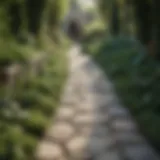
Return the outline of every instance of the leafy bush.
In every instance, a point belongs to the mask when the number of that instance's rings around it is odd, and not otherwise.
[[[45,129],[50,124],[50,118],[54,116],[54,113],[59,101],[61,90],[65,80],[67,71],[67,61],[66,56],[64,53],[68,45],[65,40],[67,39],[62,34],[60,28],[60,23],[65,14],[69,0],[61,0],[39,0],[2,0],[0,3],[0,19],[1,23],[0,28],[0,160],[26,160],[33,159],[33,153],[38,141],[41,137]],[[35,58],[33,57],[39,55],[43,52],[49,58],[41,63],[45,62],[38,74],[32,74],[33,64],[29,63]],[[17,64],[15,68],[21,67],[20,68],[21,73],[10,75],[6,71],[6,67],[10,66],[13,64]],[[56,44],[55,40],[57,38],[61,37],[61,43]],[[53,22],[50,27],[49,25],[50,17]],[[51,31],[46,33],[46,28]],[[56,25],[56,29],[52,28]],[[53,32],[54,34],[49,34]]]
[[[141,46],[136,42],[127,38],[121,37],[119,38],[114,38],[110,39],[106,38],[102,38],[97,41],[86,43],[84,48],[85,52],[91,54],[95,60],[103,69],[107,75],[111,78],[114,83],[117,90],[118,94],[122,100],[122,101],[128,108],[131,112],[137,121],[140,129],[154,147],[160,151],[160,136],[159,138],[160,131],[159,127],[160,119],[160,101],[159,97],[160,93],[160,64],[151,57],[147,55]],[[91,49],[94,47],[95,49]]]
[[[1,129],[0,136],[0,159],[24,160],[33,159],[33,154],[38,141],[42,137],[43,133],[46,128],[50,124],[50,120],[53,116],[56,108],[59,102],[61,91],[63,85],[67,74],[67,69],[66,56],[64,53],[65,46],[62,50],[58,49],[58,45],[56,49],[56,54],[48,53],[45,54],[50,54],[48,59],[45,64],[43,68],[43,72],[42,72],[36,76],[32,77],[29,73],[29,67],[25,74],[29,77],[23,77],[20,83],[16,83],[15,90],[11,95],[11,99],[9,101],[5,102],[3,98],[5,97],[5,92],[1,88],[1,102],[3,102],[3,107],[1,104],[0,113],[0,131]],[[19,56],[17,57],[15,53],[10,50],[8,50],[11,54],[13,53],[14,59],[10,58],[11,62],[17,61]],[[4,58],[8,59],[8,53],[5,58],[5,55]],[[24,48],[24,52],[28,50]],[[4,59],[0,57],[0,60]]]

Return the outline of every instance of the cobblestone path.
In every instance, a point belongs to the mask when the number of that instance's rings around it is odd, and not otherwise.
[[[61,103],[61,105],[58,110],[52,126],[47,130],[44,138],[39,145],[36,152],[36,159],[39,160],[157,160],[159,159],[157,155],[147,143],[144,138],[140,135],[136,126],[127,110],[121,105],[115,93],[114,88],[110,81],[104,75],[100,69],[94,63],[90,58],[85,55],[81,54],[80,47],[75,45],[69,53],[69,60],[70,64],[69,69],[69,76]]]

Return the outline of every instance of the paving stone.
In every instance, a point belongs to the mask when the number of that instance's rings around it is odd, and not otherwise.
[[[90,112],[88,113],[94,112],[95,107],[94,109],[93,105],[91,105],[91,102],[86,102],[86,100],[83,104],[82,101],[78,107],[77,105],[77,112],[80,113],[85,113]]]
[[[106,138],[104,137],[108,136],[109,130],[106,126],[102,125],[93,125],[92,130],[92,134],[90,135],[100,138],[101,137]]]
[[[144,142],[144,138],[136,132],[131,132],[133,131],[129,132],[125,132],[121,131],[123,132],[115,132],[111,135],[115,138],[115,141],[119,144],[123,145],[124,146],[129,144],[129,145],[133,144],[137,144],[142,143]]]
[[[107,97],[109,95],[105,94],[105,95],[96,94],[94,100],[96,102],[96,106],[97,104],[100,108],[104,108],[102,107],[107,106],[108,102]]]
[[[77,158],[83,158],[87,155],[84,155],[86,147],[88,143],[87,137],[79,136],[80,137],[75,137],[68,142],[67,147],[71,155],[71,157],[77,159],[75,158],[79,159]]]
[[[64,99],[62,99],[61,104],[63,106],[74,108],[75,108],[75,107],[78,102],[78,98],[76,96],[68,95],[68,93]]]
[[[119,118],[112,120],[111,124],[112,126],[112,130],[113,128],[116,132],[121,131],[136,131],[137,129],[135,123],[134,124],[132,120],[131,122],[131,120],[124,117],[125,118]]]
[[[127,158],[129,160],[159,160],[159,159],[156,155],[151,148],[146,145],[142,145],[144,144],[140,145],[135,145],[127,146],[124,150],[125,158]]]
[[[108,118],[107,115],[102,114],[104,115],[100,115],[89,113],[85,113],[83,114],[77,115],[74,119],[75,124],[83,126],[83,125],[87,125],[100,124],[106,124],[108,122]]]
[[[121,117],[131,118],[130,114],[129,114],[128,110],[122,107],[118,104],[114,104],[108,109],[108,113],[112,119],[118,118]]]
[[[72,125],[68,123],[62,122],[57,122],[54,126],[53,124],[53,128],[52,126],[47,133],[47,136],[54,139],[59,142],[66,142],[68,140],[74,135],[75,131]]]
[[[69,120],[73,118],[75,114],[75,112],[73,108],[67,107],[63,107],[59,109],[57,113],[57,119],[61,120],[65,120],[63,121],[68,120]]]
[[[94,107],[89,107],[91,108],[87,107],[87,108],[84,107],[80,108],[80,107],[76,109],[76,112],[81,115],[86,114],[96,114],[93,112],[95,112],[93,108]]]
[[[54,144],[46,141],[42,142],[39,146],[36,154],[36,158],[40,160],[61,160],[63,157],[63,152],[59,145]]]
[[[82,126],[77,128],[77,132],[79,135],[86,136],[90,136],[92,133],[92,127],[93,129],[92,125],[84,125],[86,126]]]
[[[109,117],[108,114],[103,112],[104,113],[99,113],[98,109],[97,112],[97,116],[95,113],[95,124],[99,125],[97,124],[103,125],[107,125],[108,121],[109,121]]]
[[[118,155],[116,151],[114,152],[106,152],[108,151],[104,152],[97,156],[94,160],[122,160],[119,155]]]
[[[88,144],[88,152],[92,154],[93,155],[97,155],[101,153],[102,151],[104,152],[113,145],[112,140],[111,138],[97,137],[94,136],[90,137]]]
[[[94,117],[93,114],[79,114],[81,115],[76,115],[76,117],[74,119],[75,124],[78,125],[83,125],[81,126],[86,125],[92,125],[94,121]]]

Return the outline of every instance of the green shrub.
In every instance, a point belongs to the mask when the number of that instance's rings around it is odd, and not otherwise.
[[[49,1],[41,0],[2,0],[0,3],[0,19],[1,23],[0,28],[0,160],[26,160],[33,159],[33,153],[36,147],[38,141],[41,137],[46,127],[49,125],[50,121],[54,114],[59,102],[61,91],[67,75],[67,60],[65,52],[68,47],[68,42],[60,30],[60,24],[65,15],[69,0],[47,0]],[[41,54],[43,52],[49,57],[39,73],[36,75],[31,74],[31,66],[30,61],[37,55]],[[6,67],[16,63],[19,63],[22,72],[17,77],[15,83],[10,84],[11,77],[6,74]],[[58,37],[59,43],[55,44],[54,40]],[[53,23],[49,24],[50,19]],[[55,38],[54,34],[58,36]],[[55,25],[57,28],[53,28]]]
[[[30,74],[24,74],[28,76],[22,78],[21,83],[16,83],[15,89],[11,97],[10,101],[5,102],[2,96],[5,97],[4,94],[5,88],[0,90],[1,92],[1,103],[4,103],[0,111],[0,146],[0,159],[24,160],[33,159],[33,153],[36,147],[38,141],[41,137],[46,128],[50,123],[50,121],[53,117],[56,109],[59,102],[61,91],[63,85],[67,74],[67,62],[64,46],[63,50],[59,50],[55,48],[56,54],[50,52],[45,54],[50,54],[49,58],[43,68],[43,72],[34,77],[30,76]],[[12,53],[14,58],[9,59],[7,53],[5,58],[10,60],[12,63],[20,58],[15,53],[10,50],[7,50]],[[24,47],[24,51],[22,55],[26,52],[27,54],[29,50]],[[4,58],[0,57],[0,61]]]
[[[102,38],[97,42],[90,43],[86,43],[84,48],[88,53],[92,55],[96,62],[102,67],[105,72],[111,79],[115,85],[117,91],[119,96],[122,100],[125,105],[131,112],[137,121],[139,125],[139,127],[142,132],[148,139],[153,146],[160,151],[160,136],[159,138],[160,131],[159,127],[160,119],[160,108],[159,110],[160,102],[159,96],[160,94],[160,64],[149,56],[144,52],[142,47],[138,45],[138,42],[134,42],[126,38],[119,37],[121,38],[111,38],[113,39]],[[91,50],[92,46],[97,47],[97,50]]]

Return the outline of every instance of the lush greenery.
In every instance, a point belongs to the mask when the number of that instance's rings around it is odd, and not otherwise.
[[[56,108],[59,102],[60,94],[67,75],[67,60],[65,52],[66,52],[69,45],[68,41],[60,29],[63,18],[65,14],[64,9],[67,9],[68,1],[64,0],[37,0],[5,0],[0,2],[0,21],[1,19],[0,33],[0,106],[0,159],[5,160],[9,159],[12,160],[25,160],[34,159],[33,156],[37,143],[42,136],[46,127],[50,124],[50,120],[53,116]],[[11,68],[10,72],[7,72],[7,68]]]
[[[134,40],[126,37],[114,37],[110,38],[105,36],[101,36],[94,39],[86,40],[84,46],[85,53],[89,53],[94,59],[102,68],[114,83],[119,96],[125,105],[131,112],[137,121],[140,129],[150,142],[155,147],[160,151],[160,140],[159,136],[160,132],[159,128],[160,118],[160,113],[159,108],[160,102],[159,97],[160,91],[159,78],[159,72],[160,64],[153,59],[148,55],[146,53],[144,49],[140,44]]]
[[[159,18],[158,18],[160,14],[160,1],[156,0],[147,0],[143,1],[139,0],[99,0],[98,3],[100,10],[101,13],[104,20],[105,21],[110,34],[115,35],[123,34],[128,35],[133,35],[139,40],[140,40],[143,45],[147,48],[148,48],[148,52],[153,55],[157,58],[159,59],[160,51],[159,43],[160,33],[160,27]]]
[[[67,71],[66,68],[67,64],[66,63],[66,58],[64,54],[64,50],[58,50],[57,48],[55,53],[50,53],[49,60],[45,64],[43,70],[39,75],[35,76],[31,75],[29,69],[22,75],[25,77],[19,77],[23,80],[17,82],[14,92],[10,88],[9,93],[12,94],[8,101],[1,100],[0,125],[1,130],[0,137],[0,159],[10,159],[21,160],[21,159],[25,160],[32,159],[33,153],[37,143],[43,134],[44,131],[50,122],[50,118],[52,118],[55,110],[59,102],[61,90],[65,80]],[[27,75],[27,71],[29,72]]]
[[[90,54],[94,59],[102,68],[114,84],[122,103],[130,110],[138,125],[141,131],[155,148],[160,152],[160,140],[159,136],[160,132],[159,126],[160,120],[160,112],[159,108],[160,102],[159,98],[160,90],[159,79],[160,81],[159,73],[160,69],[159,58],[160,53],[159,46],[160,30],[158,17],[160,9],[160,1],[156,0],[148,0],[144,1],[136,0],[98,0],[99,10],[105,25],[105,31],[99,28],[88,33],[84,38],[83,46],[84,48],[84,52]]]

